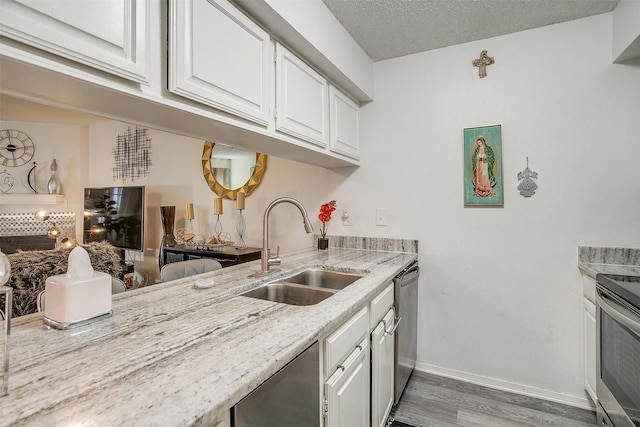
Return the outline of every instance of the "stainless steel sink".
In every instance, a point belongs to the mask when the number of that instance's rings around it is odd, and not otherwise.
[[[292,284],[276,283],[271,283],[251,290],[246,292],[241,295],[265,300],[299,306],[312,305],[316,304],[333,295],[333,291]]]
[[[292,276],[279,279],[248,291],[240,295],[255,298],[293,305],[311,305],[316,304],[328,298],[340,290],[343,289],[363,276],[362,274],[347,273],[317,268],[310,268]]]
[[[281,280],[281,282],[294,283],[314,287],[340,290],[351,284],[363,276],[364,275],[332,271],[316,268],[312,268],[303,271],[293,276]]]

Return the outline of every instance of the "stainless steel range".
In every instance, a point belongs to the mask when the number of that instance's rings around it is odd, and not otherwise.
[[[598,401],[598,425],[603,426],[628,427],[640,427],[640,276],[620,276],[603,274],[596,275],[597,285],[596,307],[597,365],[596,393]]]

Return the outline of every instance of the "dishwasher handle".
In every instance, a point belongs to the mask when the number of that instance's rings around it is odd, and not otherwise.
[[[396,277],[396,280],[400,282],[400,286],[403,287],[408,285],[412,283],[414,279],[418,277],[420,273],[420,267],[416,264]]]

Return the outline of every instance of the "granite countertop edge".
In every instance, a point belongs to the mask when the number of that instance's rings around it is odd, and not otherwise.
[[[595,280],[597,274],[629,275],[636,276],[640,276],[640,249],[636,248],[606,247],[578,246],[578,267],[581,272],[587,276]]]
[[[114,296],[113,316],[109,319],[79,328],[65,331],[48,330],[42,326],[42,313],[14,319],[10,344],[9,396],[0,398],[0,425],[36,425],[44,421],[51,426],[76,424],[101,425],[211,425],[231,407],[314,342],[330,332],[387,286],[396,274],[417,257],[416,253],[331,248],[326,251],[310,250],[283,258],[281,270],[266,277],[250,279],[247,273],[260,269],[260,260],[189,278],[163,283]],[[241,292],[305,268],[310,265],[350,272],[368,272],[365,276],[321,303],[311,306],[298,307],[239,296]],[[194,290],[195,279],[209,276],[217,282],[213,289]]]

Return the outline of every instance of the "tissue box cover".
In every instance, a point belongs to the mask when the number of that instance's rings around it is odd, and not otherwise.
[[[45,283],[45,318],[64,325],[83,321],[106,314],[111,313],[112,305],[112,295],[111,276],[105,273],[94,271],[91,276],[83,277],[68,277],[64,275],[50,276]]]

